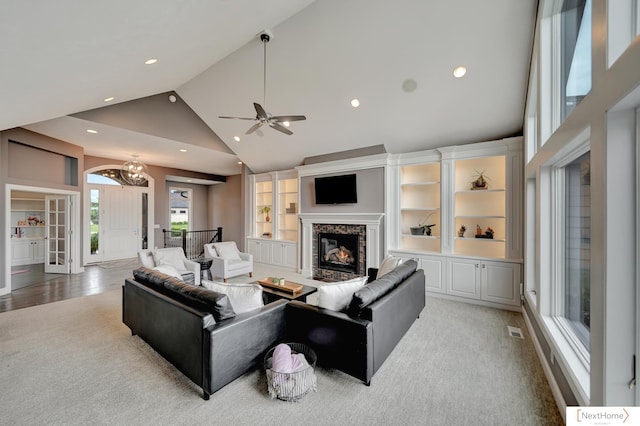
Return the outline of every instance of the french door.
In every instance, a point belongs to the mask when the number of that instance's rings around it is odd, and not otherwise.
[[[59,195],[45,196],[45,216],[47,220],[45,228],[45,242],[44,253],[45,261],[44,265],[45,273],[70,273],[69,253],[70,231],[69,224],[71,209],[69,196]]]

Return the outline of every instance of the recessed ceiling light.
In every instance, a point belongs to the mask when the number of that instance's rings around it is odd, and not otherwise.
[[[402,84],[402,88],[404,92],[410,93],[415,91],[417,87],[417,82],[413,79],[406,79]]]
[[[237,142],[241,141],[240,140],[240,137],[236,136],[234,136],[233,139]]]
[[[291,124],[287,121],[285,121],[281,123],[286,127],[289,127],[290,125]]]
[[[355,108],[360,106],[360,101],[356,98],[355,98],[350,101],[351,105]]]
[[[155,64],[158,60],[156,58],[152,58],[145,61],[146,66],[147,65]]]
[[[98,131],[91,129],[89,129],[85,130],[89,133],[96,134],[98,133]]]
[[[184,153],[188,151],[185,149],[180,149],[179,151]]]
[[[454,77],[459,78],[463,77],[466,73],[467,72],[467,68],[463,66],[459,66],[455,68],[454,67],[453,73]]]
[[[242,161],[238,161],[237,163],[238,165],[242,165],[243,164]]]
[[[105,98],[104,101],[105,102],[109,102],[115,99],[114,97],[107,97],[109,98]]]

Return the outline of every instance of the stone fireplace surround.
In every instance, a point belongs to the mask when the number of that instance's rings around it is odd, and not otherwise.
[[[299,217],[302,224],[301,243],[302,275],[309,278],[320,276],[328,280],[337,281],[352,278],[356,275],[334,271],[318,272],[317,267],[317,232],[337,232],[361,233],[359,258],[361,263],[359,269],[360,276],[365,276],[369,267],[375,268],[379,266],[381,247],[381,223],[384,213],[300,213]]]

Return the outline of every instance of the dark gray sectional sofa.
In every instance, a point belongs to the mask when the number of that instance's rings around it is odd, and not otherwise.
[[[416,269],[416,261],[409,260],[384,276],[371,282],[354,294],[351,304],[345,312],[337,312],[296,301],[278,300],[254,311],[236,315],[226,295],[184,283],[180,280],[144,267],[135,270],[132,278],[126,279],[123,288],[123,321],[131,330],[132,334],[140,337],[202,389],[204,399],[258,364],[269,349],[281,342],[304,342],[316,351],[318,365],[336,368],[369,384],[372,378],[425,307],[425,283],[424,272]]]
[[[284,340],[286,329],[285,316],[286,300],[273,302],[255,311],[236,315],[228,301],[227,296],[199,287],[187,284],[175,278],[147,268],[139,268],[134,273],[134,278],[126,279],[123,288],[123,322],[131,329],[132,335],[138,335],[186,376],[203,389],[203,397],[206,401],[211,394],[242,375],[261,361],[265,352],[275,344]]]
[[[315,349],[319,365],[335,368],[361,380],[369,385],[372,378],[420,314],[425,306],[425,278],[423,270],[416,270],[417,263],[413,260],[408,260],[381,278],[370,282],[355,294],[348,309],[344,312],[338,312],[296,301],[290,302],[287,307],[287,338],[293,341],[304,343]]]

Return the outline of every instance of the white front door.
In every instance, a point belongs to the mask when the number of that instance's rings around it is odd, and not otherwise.
[[[69,244],[70,240],[69,236],[70,229],[69,224],[71,208],[69,196],[54,195],[45,197],[45,215],[46,219],[45,228],[45,241],[44,254],[45,260],[44,265],[45,273],[70,273],[70,268],[69,256],[70,250]]]
[[[104,213],[101,223],[102,231],[101,236],[103,240],[102,245],[104,252],[103,261],[131,258],[136,256],[137,252],[140,248],[139,240],[140,228],[139,230],[140,204],[138,200],[138,190],[136,187],[120,186],[106,186],[104,193]]]

